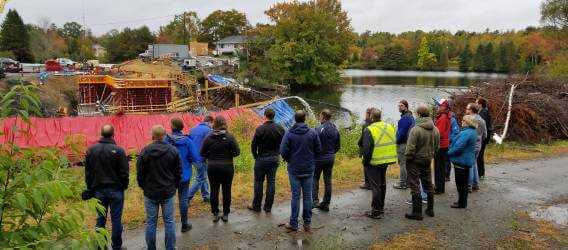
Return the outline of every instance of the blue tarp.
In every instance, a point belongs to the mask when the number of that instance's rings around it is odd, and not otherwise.
[[[224,76],[212,74],[207,76],[208,80],[216,84],[224,86],[227,86],[232,82],[231,79],[223,77]]]
[[[274,110],[276,114],[274,121],[283,126],[286,130],[292,127],[294,123],[294,109],[284,100],[278,100],[274,102],[259,109],[254,109],[256,113],[263,117],[264,111],[269,108]]]

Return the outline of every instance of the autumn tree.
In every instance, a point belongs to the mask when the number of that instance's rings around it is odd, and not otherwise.
[[[423,37],[418,51],[418,55],[417,68],[421,70],[431,70],[435,69],[437,63],[436,56],[435,54],[430,51],[430,47],[429,42],[427,37]]]
[[[208,16],[202,21],[201,26],[201,31],[200,40],[204,42],[211,44],[224,38],[229,36],[240,35],[244,35],[246,31],[250,26],[245,14],[234,9],[227,11],[219,10],[215,11]]]
[[[19,15],[16,10],[9,10],[5,18],[0,31],[0,51],[9,51],[14,55],[16,60],[23,62],[32,62],[33,60],[29,45],[30,39],[27,27],[24,25],[23,21]]]

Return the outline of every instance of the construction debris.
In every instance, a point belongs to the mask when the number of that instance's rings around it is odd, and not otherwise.
[[[508,109],[509,93],[513,84],[517,84],[513,96],[510,122],[507,134],[507,140],[535,143],[545,143],[555,139],[568,139],[568,94],[568,83],[559,81],[532,78],[527,80],[516,78],[502,79],[477,84],[464,91],[458,92],[453,94],[454,105],[453,109],[460,119],[464,114],[467,104],[473,102],[479,97],[485,98],[488,102],[493,121],[494,132],[499,134],[503,131]]]

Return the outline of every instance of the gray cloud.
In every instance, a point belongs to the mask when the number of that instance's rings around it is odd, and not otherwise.
[[[481,31],[487,28],[500,30],[521,29],[530,25],[534,26],[539,24],[539,7],[541,0],[371,0],[347,0],[342,2],[344,9],[348,12],[352,20],[353,27],[360,33],[366,30],[379,31],[400,32],[419,29],[426,30],[443,29],[453,31],[460,30]],[[125,27],[139,27],[145,24],[155,31],[160,26],[169,22],[175,14],[188,10],[196,11],[201,18],[205,18],[211,12],[218,9],[235,9],[245,12],[251,23],[269,22],[263,12],[278,0],[242,0],[238,1],[230,0],[135,0],[102,0],[90,1],[84,0],[86,25],[96,34],[100,35],[112,29],[121,29]],[[58,0],[54,1],[38,0],[11,0],[6,6],[5,10],[16,8],[26,23],[37,23],[46,18],[59,25],[71,20],[82,23],[83,0]]]

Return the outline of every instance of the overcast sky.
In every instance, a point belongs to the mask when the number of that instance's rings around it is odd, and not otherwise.
[[[482,31],[487,28],[503,30],[522,29],[528,26],[539,26],[539,6],[542,0],[343,0],[343,7],[349,14],[355,31],[362,32],[366,30],[377,31],[385,31],[399,33],[405,31],[421,29],[427,31],[438,29],[449,30],[453,32],[459,30]],[[269,22],[263,12],[278,0],[116,0],[9,0],[1,17],[2,21],[8,9],[16,9],[23,18],[25,23],[33,23],[38,24],[46,20],[53,22],[59,26],[68,21],[74,21],[82,23],[83,9],[87,26],[98,36],[112,29],[121,29],[125,27],[138,27],[146,24],[153,30],[169,22],[175,14],[188,10],[196,11],[201,19],[205,18],[211,12],[218,9],[235,9],[245,12],[251,24]]]

